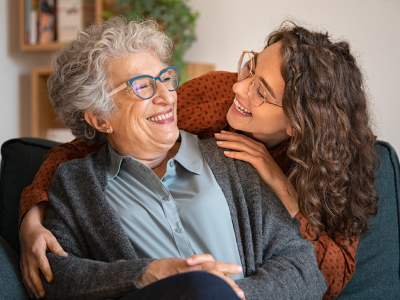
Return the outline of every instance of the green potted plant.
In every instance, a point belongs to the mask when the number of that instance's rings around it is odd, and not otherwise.
[[[188,64],[183,60],[184,54],[195,40],[195,22],[199,14],[193,11],[187,4],[188,0],[117,0],[115,8],[112,12],[106,8],[103,14],[105,19],[116,13],[123,15],[129,21],[134,20],[151,18],[157,21],[166,34],[173,40],[174,44],[172,59],[172,64],[177,66],[179,69],[181,83],[187,81],[188,77],[186,69]]]

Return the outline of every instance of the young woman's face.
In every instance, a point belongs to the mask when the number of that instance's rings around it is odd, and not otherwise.
[[[280,43],[278,42],[268,47],[256,56],[255,62],[255,67],[253,66],[254,77],[250,77],[234,84],[233,89],[235,96],[234,102],[227,113],[227,120],[232,128],[249,133],[254,138],[264,143],[269,148],[278,144],[288,138],[291,132],[291,128],[289,120],[284,113],[282,107],[266,103],[261,104],[263,105],[257,107],[253,105],[250,99],[249,94],[253,97],[261,97],[260,92],[256,89],[249,93],[250,85],[254,78],[266,87],[266,92],[265,96],[267,101],[281,106],[285,85],[284,79],[281,74],[281,65],[282,59],[280,53]]]

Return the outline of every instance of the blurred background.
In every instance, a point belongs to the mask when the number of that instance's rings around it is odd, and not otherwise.
[[[358,58],[366,79],[366,85],[370,98],[375,132],[379,139],[389,141],[400,154],[400,135],[396,133],[400,130],[400,97],[398,93],[400,82],[399,72],[400,68],[400,0],[282,0],[278,1],[266,0],[182,0],[192,19],[184,21],[190,26],[185,31],[190,33],[192,28],[196,40],[189,43],[188,49],[184,49],[182,59],[183,64],[189,62],[189,78],[212,69],[230,71],[234,72],[242,50],[261,50],[268,34],[288,18],[312,29],[328,31],[334,39],[345,39],[349,41]],[[40,104],[33,94],[42,99],[45,92],[45,80],[48,75],[58,44],[44,45],[29,45],[24,39],[24,10],[25,0],[0,0],[0,144],[11,138],[26,136],[44,136],[39,126],[49,127],[48,122],[53,121],[54,115],[47,116],[50,108],[44,104]],[[102,8],[106,9],[111,0],[102,0]],[[111,12],[96,12],[103,17]],[[130,4],[135,0],[118,1]],[[156,1],[148,0],[150,4]]]

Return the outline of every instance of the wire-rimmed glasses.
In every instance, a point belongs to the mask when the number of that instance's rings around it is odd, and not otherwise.
[[[137,96],[143,100],[147,100],[154,96],[156,92],[156,81],[158,80],[170,91],[175,91],[179,86],[179,74],[177,66],[171,66],[162,70],[157,77],[153,77],[149,75],[143,75],[135,77],[129,80],[113,90],[108,94],[111,96],[115,94],[129,86],[130,86]]]
[[[272,102],[268,100],[267,93],[269,93],[267,89],[261,81],[256,77],[254,72],[256,59],[257,59],[258,52],[244,50],[239,60],[238,65],[238,82],[242,81],[250,77],[252,77],[249,87],[248,96],[252,105],[257,107],[263,105],[261,104],[266,103],[280,107],[282,106]]]

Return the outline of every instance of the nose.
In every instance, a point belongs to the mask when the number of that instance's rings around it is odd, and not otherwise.
[[[248,95],[249,87],[251,80],[251,78],[248,78],[241,81],[235,83],[232,88],[233,92],[243,100],[248,100],[249,102]]]
[[[163,104],[163,103],[167,104],[171,104],[175,102],[177,97],[176,91],[172,91],[172,92],[167,89],[167,87],[158,80],[156,82],[156,92],[153,98],[153,103],[158,104]]]

